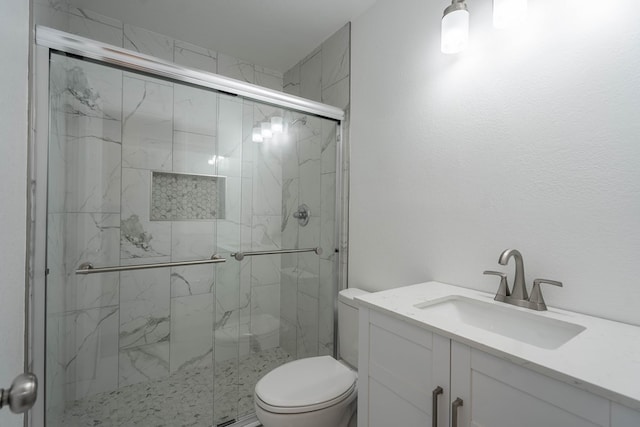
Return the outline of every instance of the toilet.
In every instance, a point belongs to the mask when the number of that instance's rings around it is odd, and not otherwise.
[[[354,288],[350,288],[340,292],[338,299],[338,330],[340,361],[328,356],[304,358],[284,364],[265,375],[255,386],[254,402],[257,417],[264,427],[356,427],[358,340],[358,311],[353,298],[368,292]]]

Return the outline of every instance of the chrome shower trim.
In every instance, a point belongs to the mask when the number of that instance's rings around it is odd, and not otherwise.
[[[291,95],[259,86],[207,72],[194,70],[160,59],[134,51],[112,46],[72,34],[42,26],[36,26],[36,44],[63,52],[79,55],[88,58],[167,78],[245,97],[254,100],[301,112],[312,114],[340,121],[344,119],[345,114],[342,109]]]

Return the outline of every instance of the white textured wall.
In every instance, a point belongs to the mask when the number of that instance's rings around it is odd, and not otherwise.
[[[0,191],[1,206],[0,210],[0,269],[1,273],[0,292],[0,388],[8,387],[16,376],[23,371],[24,315],[26,219],[27,116],[28,94],[29,1],[1,1],[0,6],[0,38],[3,42],[0,51],[0,92],[1,96],[0,107],[0,180],[3,184]],[[22,425],[23,417],[12,414],[7,408],[0,411],[0,426],[7,427]]]
[[[454,58],[440,53],[439,24],[448,1],[381,0],[352,25],[352,76],[350,285],[378,291],[432,279],[494,292],[498,281],[482,275],[484,269],[500,269],[497,258],[504,248],[517,247],[524,255],[527,282],[539,277],[562,280],[565,288],[544,290],[548,304],[640,325],[640,29],[632,0],[594,1],[529,0],[529,25],[507,34],[491,29],[491,0],[471,0],[471,50]]]

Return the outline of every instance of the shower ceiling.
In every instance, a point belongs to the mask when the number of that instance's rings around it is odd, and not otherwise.
[[[240,58],[284,73],[346,23],[360,15],[377,0],[180,0],[69,0],[72,7],[85,8],[120,20],[126,23],[138,26]]]

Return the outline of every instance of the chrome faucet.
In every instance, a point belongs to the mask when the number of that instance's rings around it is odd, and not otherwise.
[[[514,284],[510,295],[512,299],[528,301],[528,296],[525,283],[524,267],[522,255],[517,249],[508,249],[503,251],[498,260],[499,264],[503,265],[507,265],[512,256],[515,260],[516,264]]]
[[[522,255],[518,250],[512,249],[506,249],[500,256],[498,262],[502,265],[507,265],[511,257],[515,258],[516,266],[514,284],[512,290],[509,289],[506,273],[494,271],[485,271],[483,274],[500,276],[501,279],[499,288],[494,299],[506,303],[539,311],[547,310],[546,304],[542,296],[540,285],[544,283],[562,287],[562,283],[554,280],[536,279],[535,278],[530,298],[528,295],[525,283],[524,267]]]

